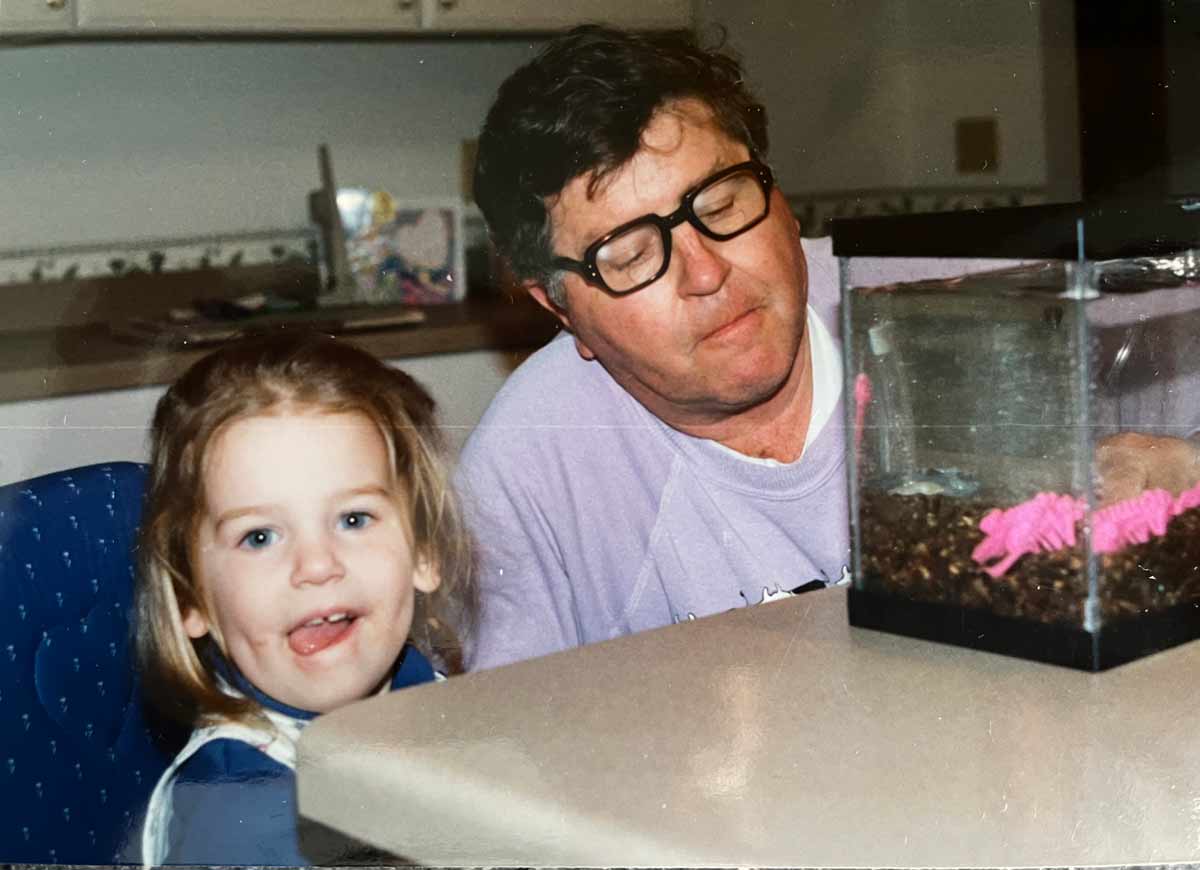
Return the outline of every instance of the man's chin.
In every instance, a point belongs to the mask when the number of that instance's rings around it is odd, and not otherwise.
[[[737,371],[727,373],[726,384],[722,385],[719,394],[723,400],[722,404],[731,413],[742,412],[766,403],[775,398],[787,385],[791,371],[791,366],[778,365],[766,374],[761,368],[748,370],[739,377]]]
[[[721,385],[702,398],[698,397],[691,405],[698,417],[714,423],[740,415],[766,404],[779,395],[787,379],[783,377],[766,381],[755,381],[728,383]]]

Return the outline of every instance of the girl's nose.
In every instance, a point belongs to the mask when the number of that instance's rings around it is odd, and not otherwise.
[[[678,292],[682,295],[707,295],[717,292],[723,285],[732,267],[719,251],[722,243],[707,238],[690,225],[685,223],[675,229],[672,241],[672,260],[679,260]]]
[[[343,578],[345,572],[334,542],[329,535],[313,534],[301,540],[296,549],[292,581],[294,586],[317,585]]]

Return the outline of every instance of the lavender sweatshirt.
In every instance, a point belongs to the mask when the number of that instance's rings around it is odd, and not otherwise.
[[[711,441],[691,437],[668,427],[622,389],[598,363],[581,359],[569,335],[562,335],[530,357],[506,382],[465,447],[456,479],[480,550],[482,603],[479,627],[467,651],[470,669],[486,668],[777,598],[814,582],[827,585],[848,579],[848,524],[837,312],[837,268],[828,240],[804,240],[809,279],[809,327],[814,360],[814,419],[802,457],[789,465],[745,457]]]

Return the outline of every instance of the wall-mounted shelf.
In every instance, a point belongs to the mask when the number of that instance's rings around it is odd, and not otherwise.
[[[136,343],[115,337],[106,323],[87,324],[10,332],[0,335],[0,403],[169,383],[195,361],[214,348],[211,344],[196,348]],[[486,350],[530,350],[551,339],[559,331],[554,319],[530,300],[495,298],[476,302],[422,308],[425,320],[420,324],[345,333],[346,339],[385,359]]]

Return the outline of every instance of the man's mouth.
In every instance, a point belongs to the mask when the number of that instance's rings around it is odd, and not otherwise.
[[[743,311],[730,319],[726,320],[710,332],[704,335],[702,341],[724,338],[736,332],[739,328],[748,323],[752,315],[759,310],[755,307]]]
[[[304,656],[312,655],[337,643],[346,637],[357,621],[359,615],[347,610],[340,610],[310,617],[290,630],[288,634],[288,643],[294,653]]]

